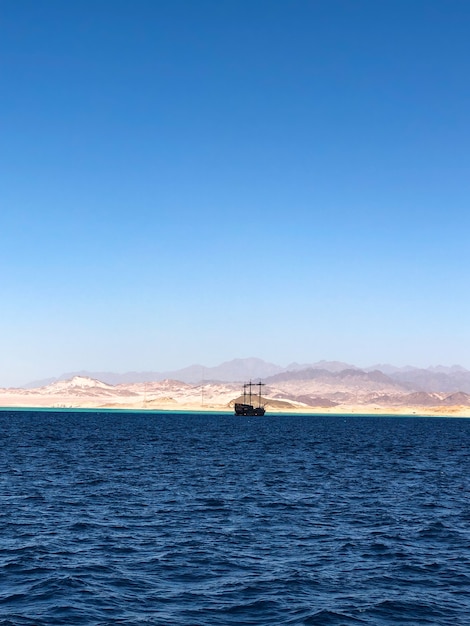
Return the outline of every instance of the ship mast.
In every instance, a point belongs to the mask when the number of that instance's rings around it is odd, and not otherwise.
[[[264,383],[261,383],[261,381],[257,384],[259,387],[259,393],[258,406],[261,407],[261,389],[263,385],[264,387]]]

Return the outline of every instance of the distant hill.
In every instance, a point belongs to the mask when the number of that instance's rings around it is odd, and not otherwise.
[[[283,368],[283,371],[292,371],[310,369],[319,369],[326,370],[330,372],[338,372],[349,369],[360,369],[354,365],[345,362],[337,361],[332,361],[322,360],[311,364],[299,364],[295,362],[290,364],[285,368]]]
[[[284,371],[282,367],[262,360],[262,359],[252,357],[248,358],[231,360],[214,367],[205,367],[201,365],[195,365],[179,370],[165,373],[165,377],[175,378],[184,382],[197,383],[210,380],[225,382],[243,382],[252,379],[264,379],[277,373]]]
[[[390,378],[415,390],[429,392],[443,392],[450,393],[462,391],[470,394],[470,371],[460,368],[448,368],[447,370],[430,368],[424,369],[415,368],[405,371],[398,371],[389,374]]]
[[[188,383],[199,383],[203,381],[238,382],[242,382],[252,379],[263,379],[284,370],[281,366],[270,363],[258,358],[251,357],[242,359],[236,359],[225,362],[217,366],[207,367],[199,364],[195,364],[178,370],[169,370],[160,372],[154,371],[137,372],[133,371],[122,373],[83,370],[64,373],[57,377],[34,381],[22,386],[24,388],[33,388],[45,386],[61,380],[68,380],[77,376],[95,379],[112,385],[161,381],[167,379],[173,379]]]
[[[390,377],[377,370],[368,372],[358,369],[346,369],[339,371],[329,371],[325,369],[317,369],[313,366],[306,369],[294,371],[286,371],[275,375],[265,379],[265,382],[271,384],[287,381],[327,380],[329,382],[340,382],[346,379],[359,381],[357,382],[371,381],[394,386],[398,384]]]

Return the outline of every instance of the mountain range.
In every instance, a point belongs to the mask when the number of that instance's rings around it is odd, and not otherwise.
[[[26,389],[42,387],[58,381],[69,380],[76,376],[95,379],[110,385],[157,382],[170,379],[189,384],[201,384],[210,382],[231,383],[242,383],[249,380],[262,380],[268,384],[282,381],[318,380],[322,378],[338,382],[346,377],[354,375],[359,380],[372,379],[397,386],[404,391],[434,393],[454,393],[459,392],[470,393],[470,371],[458,365],[421,368],[411,366],[401,367],[385,364],[380,364],[362,369],[352,364],[336,361],[321,361],[310,364],[292,363],[285,367],[270,363],[258,358],[235,359],[212,367],[193,365],[178,370],[116,373],[115,372],[77,371],[65,373],[58,377],[35,381],[22,386]]]
[[[280,372],[265,378],[261,402],[268,411],[358,413],[441,415],[470,416],[470,394],[463,391],[445,392],[415,390],[378,370],[367,371],[351,367],[337,371],[330,371],[324,368],[309,367],[303,369]],[[66,380],[57,380],[47,385],[34,388],[0,389],[0,407],[47,408],[127,409],[136,410],[148,409],[177,411],[198,410],[233,411],[234,402],[246,401],[239,382],[205,381],[198,383],[188,383],[180,380],[166,379],[158,381],[113,384],[85,376],[74,376]]]

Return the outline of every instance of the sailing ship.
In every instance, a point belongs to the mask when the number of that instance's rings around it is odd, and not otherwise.
[[[265,409],[261,402],[261,389],[264,384],[260,382],[258,383],[254,383],[250,382],[243,385],[243,403],[235,403],[235,415],[240,416],[261,416],[265,415]],[[258,398],[257,406],[253,406],[253,395]],[[254,386],[259,388],[258,394],[253,394],[252,389]]]

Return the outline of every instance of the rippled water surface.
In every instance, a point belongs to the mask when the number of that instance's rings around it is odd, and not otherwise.
[[[269,416],[262,418],[237,418],[225,415],[1,411],[0,422],[0,624],[27,625],[80,624],[282,625],[401,624],[470,625],[470,420],[421,418]]]

